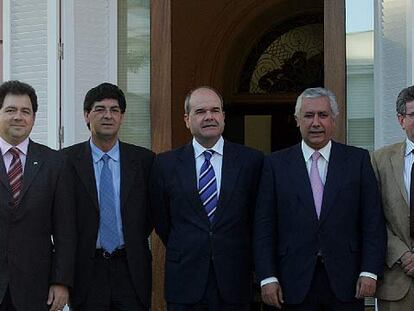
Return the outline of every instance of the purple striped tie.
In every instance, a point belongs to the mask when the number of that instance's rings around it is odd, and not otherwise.
[[[210,222],[212,222],[214,217],[214,213],[217,207],[218,200],[217,191],[217,183],[215,174],[214,169],[210,161],[214,151],[210,150],[207,150],[203,152],[205,159],[204,163],[201,167],[199,179],[199,192],[201,200]]]

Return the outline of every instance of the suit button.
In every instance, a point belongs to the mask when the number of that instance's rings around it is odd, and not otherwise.
[[[211,237],[213,236],[213,232],[211,230],[209,233],[210,238]]]

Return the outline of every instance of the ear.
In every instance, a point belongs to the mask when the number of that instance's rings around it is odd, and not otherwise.
[[[86,123],[87,124],[91,123],[89,122],[89,118],[90,112],[86,111],[84,111],[84,119]]]
[[[184,114],[184,121],[186,125],[186,126],[189,130],[190,127],[189,120],[189,115],[188,114]]]
[[[405,129],[404,123],[404,119],[405,117],[403,115],[399,114],[397,114],[398,121],[402,129]]]
[[[295,115],[294,117],[296,122],[296,126],[299,127],[300,127],[299,120],[297,116]]]

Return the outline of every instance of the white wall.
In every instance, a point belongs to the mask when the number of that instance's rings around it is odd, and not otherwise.
[[[413,0],[375,0],[375,25],[374,29],[375,35],[374,69],[375,101],[375,148],[394,143],[403,140],[405,135],[399,126],[396,118],[395,101],[400,90],[413,82],[412,73],[410,68],[412,55],[412,44],[409,38],[411,33],[412,5]]]

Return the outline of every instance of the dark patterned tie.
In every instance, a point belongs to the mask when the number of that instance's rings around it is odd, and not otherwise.
[[[199,192],[201,200],[210,222],[212,222],[214,217],[214,213],[217,207],[218,200],[217,191],[217,183],[215,174],[214,169],[210,161],[214,151],[210,150],[206,150],[203,154],[204,154],[205,160],[200,170],[199,185]]]
[[[12,156],[12,160],[9,169],[8,174],[8,178],[12,191],[14,202],[14,206],[16,207],[18,206],[19,198],[20,192],[21,194],[22,184],[23,172],[22,165],[19,154],[19,150],[15,147],[12,148],[8,150]]]

